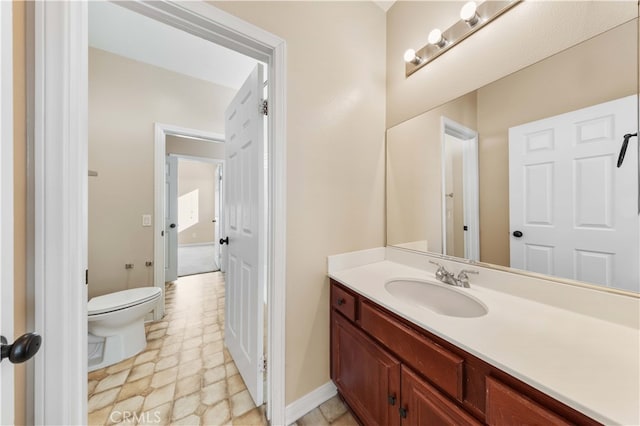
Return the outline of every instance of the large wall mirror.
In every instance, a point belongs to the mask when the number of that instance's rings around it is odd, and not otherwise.
[[[624,161],[618,169],[617,164],[624,136],[638,132],[638,19],[634,19],[519,71],[406,121],[387,130],[387,245],[445,255],[633,292],[640,292],[640,250],[638,138],[630,138]]]

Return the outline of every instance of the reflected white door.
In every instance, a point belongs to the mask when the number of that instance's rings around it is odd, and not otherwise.
[[[11,14],[12,6],[11,2],[0,2],[0,73],[3,77],[0,81],[0,198],[1,202],[0,219],[0,335],[4,336],[9,343],[13,342],[14,335],[13,330],[13,242],[13,139],[12,124],[13,120],[12,109],[13,100],[12,57],[12,18]],[[14,424],[14,365],[5,359],[0,365],[0,424]]]
[[[178,268],[178,205],[178,158],[173,156],[167,156],[166,161],[165,174],[166,172],[165,198],[166,202],[165,213],[165,282],[168,282],[177,280]]]
[[[226,287],[225,342],[256,405],[263,404],[263,316],[262,285],[264,278],[261,244],[264,239],[264,229],[262,222],[264,203],[263,117],[260,111],[263,77],[262,65],[257,65],[227,109],[225,115],[225,236],[228,240],[226,247]]]
[[[623,168],[615,168],[624,133],[634,133],[637,128],[637,98],[635,95],[514,127],[509,132],[511,267],[639,292],[638,160],[636,142],[631,141]]]

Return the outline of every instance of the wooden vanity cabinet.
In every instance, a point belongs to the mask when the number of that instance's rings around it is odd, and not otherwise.
[[[598,423],[457,347],[399,317],[331,279],[331,376],[340,394],[363,425],[411,426],[432,425],[567,425],[571,424],[594,425]]]

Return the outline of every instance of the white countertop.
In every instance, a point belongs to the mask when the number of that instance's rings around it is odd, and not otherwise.
[[[488,309],[487,315],[473,318],[460,318],[441,315],[420,306],[397,299],[385,290],[385,283],[393,279],[404,278],[435,281],[433,273],[388,260],[380,260],[364,265],[328,271],[332,278],[402,317],[459,347],[592,418],[605,424],[640,425],[640,333],[638,329],[527,299],[479,285],[474,285],[475,276],[471,276],[471,288],[460,290],[482,301]]]

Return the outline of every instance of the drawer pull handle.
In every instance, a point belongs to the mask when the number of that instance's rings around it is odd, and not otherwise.
[[[388,403],[393,406],[394,405],[396,404],[396,394],[393,394],[388,396]]]
[[[345,304],[346,302],[347,301],[343,298],[339,298],[337,301],[337,305],[340,306]]]
[[[407,408],[400,407],[399,409],[399,413],[401,418],[405,419],[407,418],[407,414],[408,410]]]

